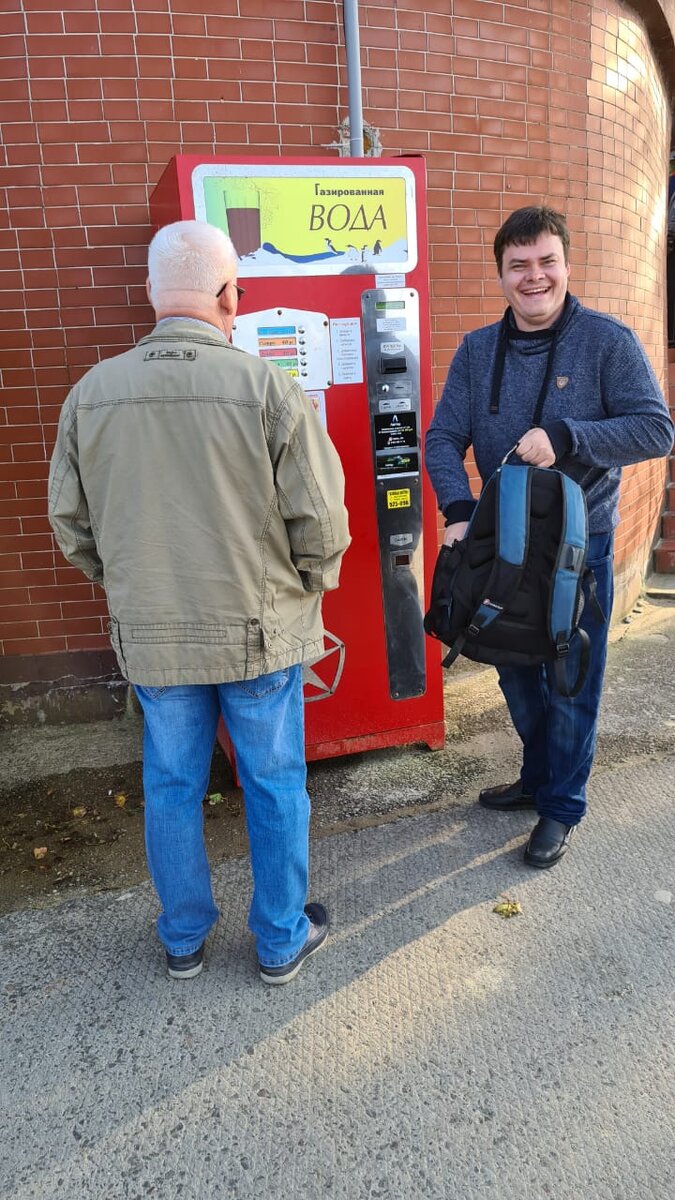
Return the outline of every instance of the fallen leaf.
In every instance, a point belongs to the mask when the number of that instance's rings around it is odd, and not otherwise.
[[[221,804],[224,802],[224,798],[222,794],[218,792],[208,795],[208,801],[210,806],[213,806]]]
[[[33,847],[33,856],[38,860],[42,859],[46,857],[48,853],[48,847],[44,846],[45,847]]]
[[[496,903],[492,911],[503,918],[507,919],[515,915],[521,914],[523,910],[519,902],[506,899]]]
[[[114,802],[117,807],[122,808],[126,805],[127,797],[123,792],[117,792],[114,797]]]
[[[72,816],[77,818],[85,816],[87,811],[84,806],[77,806],[71,810]]]

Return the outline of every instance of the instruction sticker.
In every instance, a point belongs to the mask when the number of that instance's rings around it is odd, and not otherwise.
[[[411,506],[411,494],[409,488],[387,491],[387,505],[388,509],[406,508]]]
[[[401,288],[405,286],[405,274],[375,274],[375,287],[379,289],[392,288]]]
[[[334,385],[363,383],[363,363],[361,343],[361,320],[356,317],[330,319],[331,347]]]
[[[415,450],[417,446],[416,412],[403,415],[395,412],[391,415],[387,414],[375,414],[374,421],[377,453],[390,451]]]
[[[378,317],[376,321],[377,331],[381,333],[394,332],[401,332],[406,330],[407,326],[405,317],[394,317],[380,318]]]

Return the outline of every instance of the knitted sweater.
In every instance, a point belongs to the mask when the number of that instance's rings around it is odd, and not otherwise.
[[[673,441],[673,427],[653,369],[636,335],[620,321],[582,306],[576,298],[569,296],[559,321],[540,425],[547,432],[556,454],[556,467],[579,483],[586,495],[590,533],[609,532],[618,522],[618,494],[622,466],[669,454]],[[469,519],[475,506],[462,460],[471,444],[479,473],[484,484],[516,442],[531,428],[551,346],[551,331],[521,334],[511,319],[499,395],[499,412],[490,411],[501,321],[466,334],[452,361],[447,380],[426,437],[425,462],[442,511],[449,524]]]

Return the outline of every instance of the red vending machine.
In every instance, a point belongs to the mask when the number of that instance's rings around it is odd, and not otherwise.
[[[426,221],[425,164],[421,158],[376,159],[319,159],[176,156],[168,165],[150,199],[154,227],[192,217],[222,228],[232,238],[240,260],[239,280],[245,290],[232,332],[232,342],[249,352],[269,359],[300,381],[343,460],[352,542],[343,562],[340,588],[324,597],[325,655],[305,668],[306,744],[308,760],[421,741],[437,749],[444,743],[443,702],[439,647],[424,636],[422,618],[437,552],[435,499],[422,468],[422,438],[432,412]]]

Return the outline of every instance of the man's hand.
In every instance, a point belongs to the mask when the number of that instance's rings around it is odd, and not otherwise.
[[[550,467],[555,463],[556,457],[552,444],[547,434],[540,428],[532,428],[520,439],[515,448],[515,453],[526,463],[539,467]]]
[[[464,538],[469,522],[460,522],[447,526],[444,536],[443,543],[448,546],[452,546],[455,541],[460,541]]]

